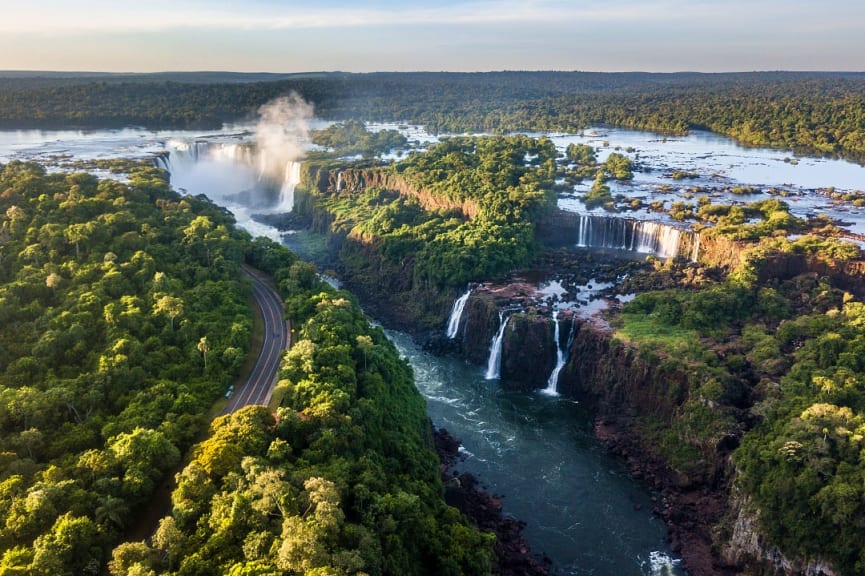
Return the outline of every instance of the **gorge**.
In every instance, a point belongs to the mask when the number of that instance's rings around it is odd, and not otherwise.
[[[315,187],[341,195],[360,194],[357,176],[343,169],[315,172],[298,162],[282,165],[280,174],[265,181],[247,147],[201,144],[169,146],[171,153],[158,155],[155,161],[172,171],[172,184],[192,195],[203,193],[234,210],[241,224],[281,239],[279,232],[252,219],[249,214],[285,211],[290,205],[301,217],[306,210],[314,228],[325,233],[332,265],[362,296],[365,305],[380,299],[378,307],[395,309],[393,325],[416,327],[415,335],[424,337],[434,330],[458,347],[472,365],[450,358],[438,361],[417,348],[404,334],[390,334],[411,361],[434,420],[462,436],[467,456],[463,465],[504,496],[505,509],[528,521],[527,533],[534,548],[553,557],[560,574],[583,574],[600,568],[615,573],[647,574],[679,569],[664,542],[663,524],[649,513],[652,509],[679,526],[673,545],[685,555],[697,547],[712,548],[708,527],[689,525],[684,510],[717,510],[717,502],[696,498],[702,489],[725,487],[727,470],[712,467],[735,450],[740,437],[705,438],[710,468],[690,471],[648,466],[639,455],[652,449],[628,435],[643,413],[668,418],[688,404],[689,376],[661,354],[648,360],[579,313],[596,300],[573,287],[607,290],[635,274],[611,272],[601,280],[584,274],[570,283],[571,300],[555,290],[555,300],[542,284],[558,281],[549,277],[522,291],[519,311],[508,294],[498,301],[490,296],[496,286],[467,291],[463,278],[449,279],[447,289],[435,284],[431,270],[421,276],[409,268],[415,262],[396,251],[393,270],[380,245],[364,240],[365,230],[348,227],[333,232],[334,212],[309,210],[310,194]],[[557,247],[566,245],[595,260],[585,266],[590,271],[605,259],[579,247],[655,256],[660,268],[669,257],[681,256],[685,262],[671,269],[682,278],[701,273],[691,260],[703,260],[726,270],[735,270],[743,255],[723,239],[709,239],[661,216],[654,222],[615,215],[561,210],[541,218],[536,237]],[[757,273],[784,283],[804,274],[835,275],[855,286],[849,270],[836,270],[809,254],[801,253],[772,261]],[[590,438],[593,432],[605,438],[649,485],[663,491],[660,497],[645,492]],[[469,218],[478,215],[474,203],[449,199],[436,208],[446,214]],[[604,518],[603,535],[594,541],[581,530],[594,531],[598,526],[575,526],[574,518]],[[794,208],[805,213],[827,201],[804,194]],[[640,177],[657,178],[657,173],[638,173],[632,195],[671,194],[641,189]],[[424,381],[425,374],[442,370],[463,374]],[[712,563],[688,565],[693,574],[712,573]],[[563,513],[556,526],[543,527],[552,509]],[[385,188],[411,205],[405,191],[391,185]],[[844,215],[860,227],[856,208],[844,208]],[[531,456],[515,475],[515,454]],[[556,431],[561,432],[555,454],[546,442]],[[706,388],[702,407],[719,402]],[[569,207],[570,193],[559,194],[558,207]],[[497,413],[495,430],[489,427],[488,413]],[[504,478],[517,475],[520,483],[506,486]],[[468,279],[483,284],[493,279],[481,276]],[[537,299],[526,299],[530,290],[542,293]],[[549,478],[529,477],[529,469]],[[404,224],[395,217],[393,231]],[[401,305],[394,300],[413,295]],[[575,510],[575,500],[588,508]],[[732,359],[736,350],[722,350]]]

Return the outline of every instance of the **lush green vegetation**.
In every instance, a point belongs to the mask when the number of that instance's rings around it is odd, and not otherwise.
[[[0,574],[64,575],[109,573],[116,574],[484,574],[490,571],[492,537],[471,528],[457,511],[445,505],[423,400],[413,385],[411,371],[379,329],[373,329],[346,293],[334,293],[320,281],[314,269],[271,241],[236,232],[229,213],[200,198],[178,196],[169,189],[163,172],[147,166],[133,167],[128,185],[83,174],[47,174],[40,166],[15,162],[0,167],[0,510]],[[223,395],[245,358],[252,325],[248,287],[238,267],[244,259],[275,276],[296,326],[295,347],[287,354],[279,385],[284,405],[274,414],[260,406],[215,419],[208,439],[198,444],[212,404]],[[190,454],[174,489],[171,514],[163,518],[150,542],[119,542],[152,502],[155,491],[186,453]]]
[[[275,244],[259,238],[251,256],[254,263],[275,275],[295,324],[295,340],[279,376],[284,402],[275,415],[263,407],[250,407],[213,421],[210,438],[195,447],[192,459],[177,477],[172,514],[163,518],[151,543],[125,543],[114,550],[110,571],[118,576],[130,573],[223,574],[308,574],[331,575],[368,574],[487,574],[490,570],[492,537],[468,527],[459,513],[444,504],[437,460],[431,449],[431,431],[422,398],[414,387],[412,372],[379,328],[373,328],[347,293],[333,291],[318,279],[314,269]]]
[[[151,127],[218,126],[223,122],[252,117],[261,104],[293,90],[315,105],[319,115],[329,119],[398,120],[422,124],[437,132],[577,131],[592,125],[610,125],[680,134],[696,128],[712,130],[748,144],[839,154],[862,161],[865,149],[865,76],[854,73],[815,73],[675,74],[547,72],[500,72],[467,74],[441,73],[307,74],[266,81],[251,75],[248,83],[215,75],[104,76],[97,78],[0,78],[0,126],[103,126],[142,125]]]
[[[221,209],[195,198],[180,198],[170,190],[161,171],[141,166],[131,173],[128,185],[83,174],[48,174],[38,165],[13,162],[0,168],[0,473],[2,521],[0,525],[1,573],[54,575],[96,573],[107,559],[107,552],[148,504],[157,485],[204,429],[206,411],[225,391],[246,356],[251,326],[248,290],[239,273],[246,237],[233,231],[233,219]],[[206,366],[199,345],[206,341],[209,354]]]
[[[162,519],[159,532],[171,531],[173,538],[155,538],[150,549],[134,543],[115,549],[112,574],[126,574],[130,567],[127,551],[144,549],[131,560],[162,573],[193,574],[489,574],[493,538],[468,527],[458,511],[445,505],[424,402],[414,386],[411,370],[379,328],[373,328],[347,293],[334,291],[318,279],[313,267],[298,261],[281,247],[259,239],[252,261],[272,272],[287,300],[295,328],[294,342],[279,376],[284,402],[274,415],[262,407],[251,407],[214,421],[209,438],[195,448],[192,460],[180,474],[173,496],[173,515]]]
[[[311,139],[314,144],[321,146],[340,156],[347,156],[360,155],[364,158],[369,159],[407,146],[407,139],[396,130],[381,130],[377,132],[368,132],[364,123],[356,120],[346,120],[346,121],[333,124],[325,129],[313,132]]]
[[[495,277],[529,262],[535,250],[534,223],[540,215],[553,206],[552,182],[555,170],[556,149],[550,140],[519,136],[504,137],[449,138],[422,153],[416,153],[390,167],[378,169],[382,181],[389,181],[391,190],[381,186],[369,186],[361,190],[320,190],[319,206],[331,215],[331,230],[345,234],[360,245],[373,245],[394,276],[400,276],[406,262],[412,262],[410,285],[438,288],[459,288],[470,280]],[[345,245],[341,264],[353,271],[355,277],[372,274],[368,279],[371,284],[381,283],[381,269],[368,269],[368,254],[349,251],[365,250],[355,245]],[[331,174],[341,167],[323,164]]]
[[[805,235],[793,241],[772,235],[781,219],[799,228],[803,223],[788,220],[784,204],[774,200],[747,206],[745,212],[762,214],[763,222],[741,223],[739,232],[723,220],[737,207],[703,206],[700,212],[718,217],[720,235],[760,240],[750,245],[743,263],[721,283],[642,294],[623,308],[617,338],[640,345],[641,354],[675,375],[661,393],[672,399],[675,410],[665,416],[645,415],[641,427],[668,461],[688,474],[709,475],[715,462],[734,446],[730,439],[741,439],[741,446],[734,454],[740,486],[758,508],[760,523],[771,541],[788,555],[829,559],[843,574],[865,571],[865,549],[859,536],[865,523],[865,462],[862,458],[865,433],[865,306],[858,298],[833,287],[830,278],[803,271],[780,280],[761,271],[786,254],[800,254],[834,263],[858,257],[858,248],[833,238]]]

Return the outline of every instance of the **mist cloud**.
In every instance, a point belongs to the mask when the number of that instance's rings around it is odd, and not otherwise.
[[[288,162],[300,160],[305,156],[305,144],[309,142],[310,123],[314,114],[314,106],[295,92],[271,101],[259,108],[259,119],[255,132],[261,171],[272,177],[281,179],[286,169]]]

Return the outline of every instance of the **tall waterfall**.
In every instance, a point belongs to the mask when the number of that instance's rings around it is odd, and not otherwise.
[[[457,335],[462,314],[466,303],[471,293],[471,287],[467,292],[459,297],[454,303],[452,309],[449,320],[446,334],[449,339],[454,339]]]
[[[284,179],[280,191],[279,205],[274,210],[278,212],[291,212],[293,209],[295,188],[300,183],[301,173],[301,162],[295,161],[287,161],[285,168]]]
[[[565,363],[564,356],[564,352],[560,343],[560,330],[558,318],[558,310],[554,310],[553,314],[554,334],[554,341],[556,346],[557,356],[556,364],[548,380],[547,386],[542,392],[548,395],[553,396],[558,395],[557,390],[557,385],[559,374]]]
[[[690,258],[692,262],[697,262],[699,256],[700,242],[701,237],[699,233],[693,233],[693,242],[691,254]]]
[[[491,342],[489,359],[485,379],[490,380],[499,378],[500,374],[502,344],[505,328],[511,316],[505,317],[503,311],[499,311],[499,321],[500,325],[497,333]]]
[[[157,167],[164,169],[170,173],[174,173],[182,166],[188,166],[197,162],[208,155],[213,145],[212,143],[196,141],[171,140],[166,143],[166,152],[156,156],[154,161]]]
[[[689,258],[696,260],[699,248],[699,234],[662,223],[622,218],[588,215],[580,215],[577,233],[577,246],[584,247],[615,249],[655,255],[662,258],[678,256],[687,247],[686,240],[690,242]]]

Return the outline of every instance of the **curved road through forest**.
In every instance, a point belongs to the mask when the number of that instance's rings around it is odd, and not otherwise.
[[[227,414],[249,405],[267,405],[270,400],[276,380],[277,372],[283,351],[290,345],[287,322],[283,318],[283,304],[281,298],[266,280],[266,275],[245,265],[242,270],[253,280],[253,294],[263,318],[264,332],[260,354],[246,382],[235,388],[223,413]]]

